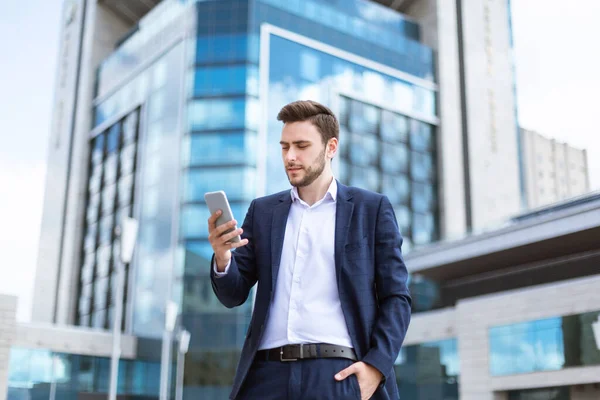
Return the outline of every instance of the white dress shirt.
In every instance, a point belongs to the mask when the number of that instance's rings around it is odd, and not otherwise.
[[[342,309],[337,286],[335,262],[334,258],[337,182],[333,179],[324,197],[312,206],[301,200],[295,187],[291,191],[292,203],[287,220],[280,265],[269,316],[266,323],[259,350],[277,347],[288,344],[309,343],[327,343],[350,347],[352,346]],[[215,264],[215,273],[220,276],[227,273],[228,265],[224,273],[217,273]]]

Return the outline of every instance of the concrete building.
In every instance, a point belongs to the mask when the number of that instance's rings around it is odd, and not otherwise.
[[[526,173],[525,179],[528,204],[529,208],[535,208],[577,196],[584,195],[590,191],[589,175],[586,149],[581,150],[570,146],[566,143],[560,143],[553,139],[549,139],[538,133],[521,128],[523,143],[523,155]]]
[[[455,341],[458,350],[453,354],[460,364],[460,400],[556,399],[575,400],[600,398],[600,296],[597,289],[600,284],[598,265],[600,257],[600,195],[596,194],[575,201],[557,205],[515,218],[511,224],[502,229],[450,243],[440,243],[412,252],[406,259],[413,276],[430,283],[437,290],[426,292],[415,291],[412,295],[435,297],[426,303],[435,305],[428,310],[414,314],[405,347],[430,345],[444,341]]]

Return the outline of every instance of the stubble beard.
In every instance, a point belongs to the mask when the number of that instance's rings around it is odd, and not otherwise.
[[[287,172],[288,179],[291,185],[297,188],[306,187],[313,183],[323,172],[325,168],[326,163],[325,156],[325,149],[323,149],[313,164],[307,168],[301,167],[305,172],[305,176],[300,181],[295,183],[293,182],[289,171],[285,171]]]

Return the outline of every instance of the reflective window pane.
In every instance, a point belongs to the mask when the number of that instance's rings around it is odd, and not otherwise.
[[[91,301],[89,298],[80,298],[79,300],[79,304],[78,309],[79,313],[83,315],[86,315],[90,313]],[[92,286],[90,285],[86,285],[90,287]]]
[[[320,71],[320,60],[317,54],[317,52],[311,49],[304,49],[300,55],[300,76],[307,81],[316,82],[319,80],[322,75]]]
[[[413,243],[418,244],[423,244],[431,242],[433,240],[435,233],[435,221],[433,213],[413,213],[412,230],[412,239]]]
[[[385,141],[394,142],[407,142],[409,127],[408,119],[401,115],[387,111],[382,112],[381,136]]]
[[[377,163],[379,152],[378,142],[375,136],[369,135],[351,134],[350,155],[350,159],[353,164],[364,166],[374,165]]]
[[[104,310],[98,310],[93,313],[91,317],[92,317],[92,327],[99,329],[103,329],[105,324],[106,318],[106,310],[102,309]]]
[[[136,149],[136,144],[132,143],[126,147],[121,151],[120,158],[120,164],[121,175],[126,175],[132,173],[134,168],[135,163]]]
[[[430,151],[433,147],[433,127],[426,123],[415,120],[411,120],[411,135],[410,140],[412,149],[420,151]]]
[[[108,156],[105,162],[104,173],[104,181],[105,185],[109,185],[114,183],[116,178],[117,172],[118,154],[112,154]]]
[[[414,86],[415,102],[415,109],[418,111],[427,115],[436,115],[436,105],[435,92],[429,89],[423,88],[419,86]]]
[[[104,155],[104,150],[105,138],[104,134],[98,134],[93,141],[92,159],[93,165],[97,165],[101,163]]]
[[[102,181],[102,174],[103,168],[102,163],[98,165],[93,167],[90,176],[88,183],[89,189],[90,194],[97,193],[100,189]]]
[[[489,329],[490,351],[490,373],[494,376],[521,374],[543,371],[553,371],[573,367],[600,365],[600,351],[595,342],[592,325],[600,316],[600,311],[562,316],[493,327]]]
[[[386,143],[381,146],[382,150],[381,157],[381,166],[384,171],[390,173],[406,173],[408,169],[408,160],[409,162],[408,152],[407,148],[403,145],[397,145]]]
[[[95,260],[95,255],[94,251],[89,253],[85,253],[83,257],[83,262],[81,272],[81,277],[80,279],[82,283],[91,283],[93,279]]]
[[[347,129],[343,126],[340,126],[339,137],[338,153],[336,154],[340,157],[348,157],[349,155],[349,151],[351,139],[351,136]]]
[[[119,206],[124,206],[129,204],[132,202],[134,177],[133,175],[129,175],[121,178],[118,184],[118,190]]]
[[[399,225],[399,229],[402,235],[410,235],[411,220],[410,215],[410,211],[408,207],[402,205],[394,207],[394,211],[398,225]]]
[[[197,100],[191,103],[188,109],[188,117],[189,129],[193,131],[198,130],[227,129],[244,128],[245,124],[246,113],[245,109],[246,105],[245,99],[216,99],[214,100]]]
[[[97,256],[97,265],[96,276],[100,277],[104,277],[108,275],[110,269],[111,245],[104,245],[98,249]]]
[[[123,125],[123,146],[128,145],[132,143],[136,140],[137,136],[138,122],[138,111],[132,113],[124,120]]]
[[[98,218],[98,211],[100,200],[100,195],[101,194],[97,193],[96,194],[91,196],[89,200],[89,202],[87,210],[87,215],[86,219],[89,224],[96,222]]]
[[[425,184],[414,182],[412,185],[412,209],[421,212],[427,212],[433,210],[435,207],[435,198],[434,196],[435,190],[433,186],[429,184]]]
[[[99,244],[106,244],[110,243],[112,239],[113,227],[113,216],[111,215],[103,217],[100,223],[100,227]]]
[[[193,95],[198,97],[205,96],[213,96],[237,94],[244,94],[247,90],[247,79],[252,74],[256,72],[256,66],[248,67],[245,65],[235,65],[233,66],[205,67],[197,68],[195,74]],[[255,93],[250,93],[256,95],[257,88],[250,88]],[[249,72],[249,68],[253,69],[253,73]]]
[[[413,179],[420,181],[424,181],[432,179],[434,175],[433,164],[433,160],[431,154],[426,154],[412,151],[411,154],[411,174]]]
[[[403,346],[395,363],[396,377],[400,392],[405,399],[434,399],[459,400],[459,386],[460,368],[457,339],[448,339],[440,341],[423,343],[416,345]],[[436,374],[429,374],[431,370],[436,370]]]
[[[224,134],[200,133],[191,135],[190,142],[190,148],[189,165],[194,166],[232,164],[245,164],[254,165],[256,161],[256,134],[252,132],[245,132],[240,132]]]
[[[94,303],[96,307],[101,309],[106,307],[107,305],[108,278],[101,278],[96,280],[94,284]]]
[[[105,187],[102,192],[102,209],[104,214],[109,214],[113,212],[114,206],[116,190],[116,186],[115,184]]]
[[[107,153],[112,153],[116,152],[119,147],[120,137],[120,124],[117,123],[111,127],[108,133],[107,148]]]
[[[386,194],[392,204],[398,204],[407,203],[410,193],[410,184],[408,179],[404,176],[393,176],[384,174],[382,184],[382,192]]]
[[[340,96],[339,99],[339,105],[338,118],[340,126],[342,126],[346,127],[349,123],[349,118],[351,111],[350,109],[351,105],[351,100],[346,97]]]
[[[86,234],[84,240],[84,249],[87,251],[92,251],[95,249],[96,243],[97,228],[97,224],[91,224],[93,225],[88,225]]]
[[[379,191],[380,178],[379,173],[376,169],[372,168],[367,168],[354,166],[351,170],[350,185],[373,191]]]
[[[376,107],[362,103],[357,101],[353,101],[351,107],[351,111],[349,125],[351,131],[359,133],[376,133],[378,129],[379,119],[379,111]]]
[[[199,36],[196,43],[196,62],[201,63],[205,63],[225,61],[245,61],[248,56],[248,40],[247,35],[231,34],[233,35],[216,35],[212,34],[208,36]]]

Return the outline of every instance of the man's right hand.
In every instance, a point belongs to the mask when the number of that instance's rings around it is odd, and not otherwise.
[[[243,233],[242,228],[235,229],[237,222],[233,220],[216,228],[216,221],[222,212],[219,210],[211,216],[208,220],[209,237],[208,238],[214,252],[218,271],[223,273],[231,258],[231,249],[240,247],[248,244],[248,239],[243,239],[239,242],[230,242],[231,239]],[[226,234],[223,233],[232,228],[235,230]]]

